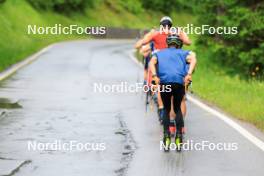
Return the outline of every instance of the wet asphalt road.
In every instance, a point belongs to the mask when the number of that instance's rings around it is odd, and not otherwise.
[[[199,142],[203,140],[213,143],[237,143],[238,151],[211,151],[207,149],[203,151],[186,151],[179,153],[173,151],[166,153],[160,151],[160,142],[162,131],[154,110],[145,114],[144,99],[142,93],[94,93],[94,83],[111,84],[119,84],[123,82],[133,83],[140,82],[142,71],[129,57],[130,51],[133,45],[133,41],[119,40],[95,40],[93,41],[79,41],[56,44],[48,51],[40,56],[38,60],[20,70],[13,76],[1,83],[0,97],[9,99],[13,102],[17,102],[23,108],[3,109],[0,119],[0,160],[9,161],[15,161],[22,163],[26,161],[15,175],[28,176],[51,176],[55,175],[74,176],[109,176],[113,175],[146,176],[173,176],[178,175],[195,176],[206,175],[247,176],[251,175],[258,176],[264,175],[264,153],[234,130],[217,118],[196,106],[188,102],[188,114],[186,119],[187,133],[184,139]],[[92,151],[78,150],[66,151],[62,150],[28,151],[28,141],[47,142],[52,142],[56,140],[65,143],[72,141],[83,143],[105,144],[105,150],[96,150]],[[0,171],[8,168],[1,167]]]

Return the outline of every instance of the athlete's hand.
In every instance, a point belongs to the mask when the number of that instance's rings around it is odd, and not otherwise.
[[[160,81],[160,79],[156,76],[155,76],[152,78],[156,85],[159,85]]]
[[[192,80],[192,75],[191,74],[187,74],[184,79],[184,82],[187,87],[191,82]]]

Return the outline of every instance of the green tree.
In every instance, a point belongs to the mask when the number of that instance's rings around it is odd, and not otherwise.
[[[244,1],[234,0],[221,0],[217,1],[203,0],[198,3],[197,2],[193,2],[196,8],[194,10],[196,15],[198,13],[199,24],[208,24],[211,26],[238,26],[238,34],[234,35],[222,35],[218,34],[201,36],[199,40],[200,44],[205,44],[215,46],[215,50],[219,57],[216,57],[218,61],[222,62],[223,64],[230,65],[233,67],[238,68],[245,73],[247,73],[248,69],[251,65],[260,64],[264,64],[264,18],[264,1],[258,0],[248,0]]]

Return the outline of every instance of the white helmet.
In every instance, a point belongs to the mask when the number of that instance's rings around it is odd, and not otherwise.
[[[162,17],[160,21],[160,25],[166,26],[167,25],[171,27],[172,25],[172,20],[169,16],[166,16]]]

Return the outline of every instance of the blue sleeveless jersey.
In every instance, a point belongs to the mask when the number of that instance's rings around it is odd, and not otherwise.
[[[184,84],[184,78],[187,74],[187,67],[186,58],[189,53],[189,51],[173,48],[166,48],[156,53],[156,55],[158,62],[158,71],[157,73],[159,77],[162,84],[171,83],[175,83]]]

